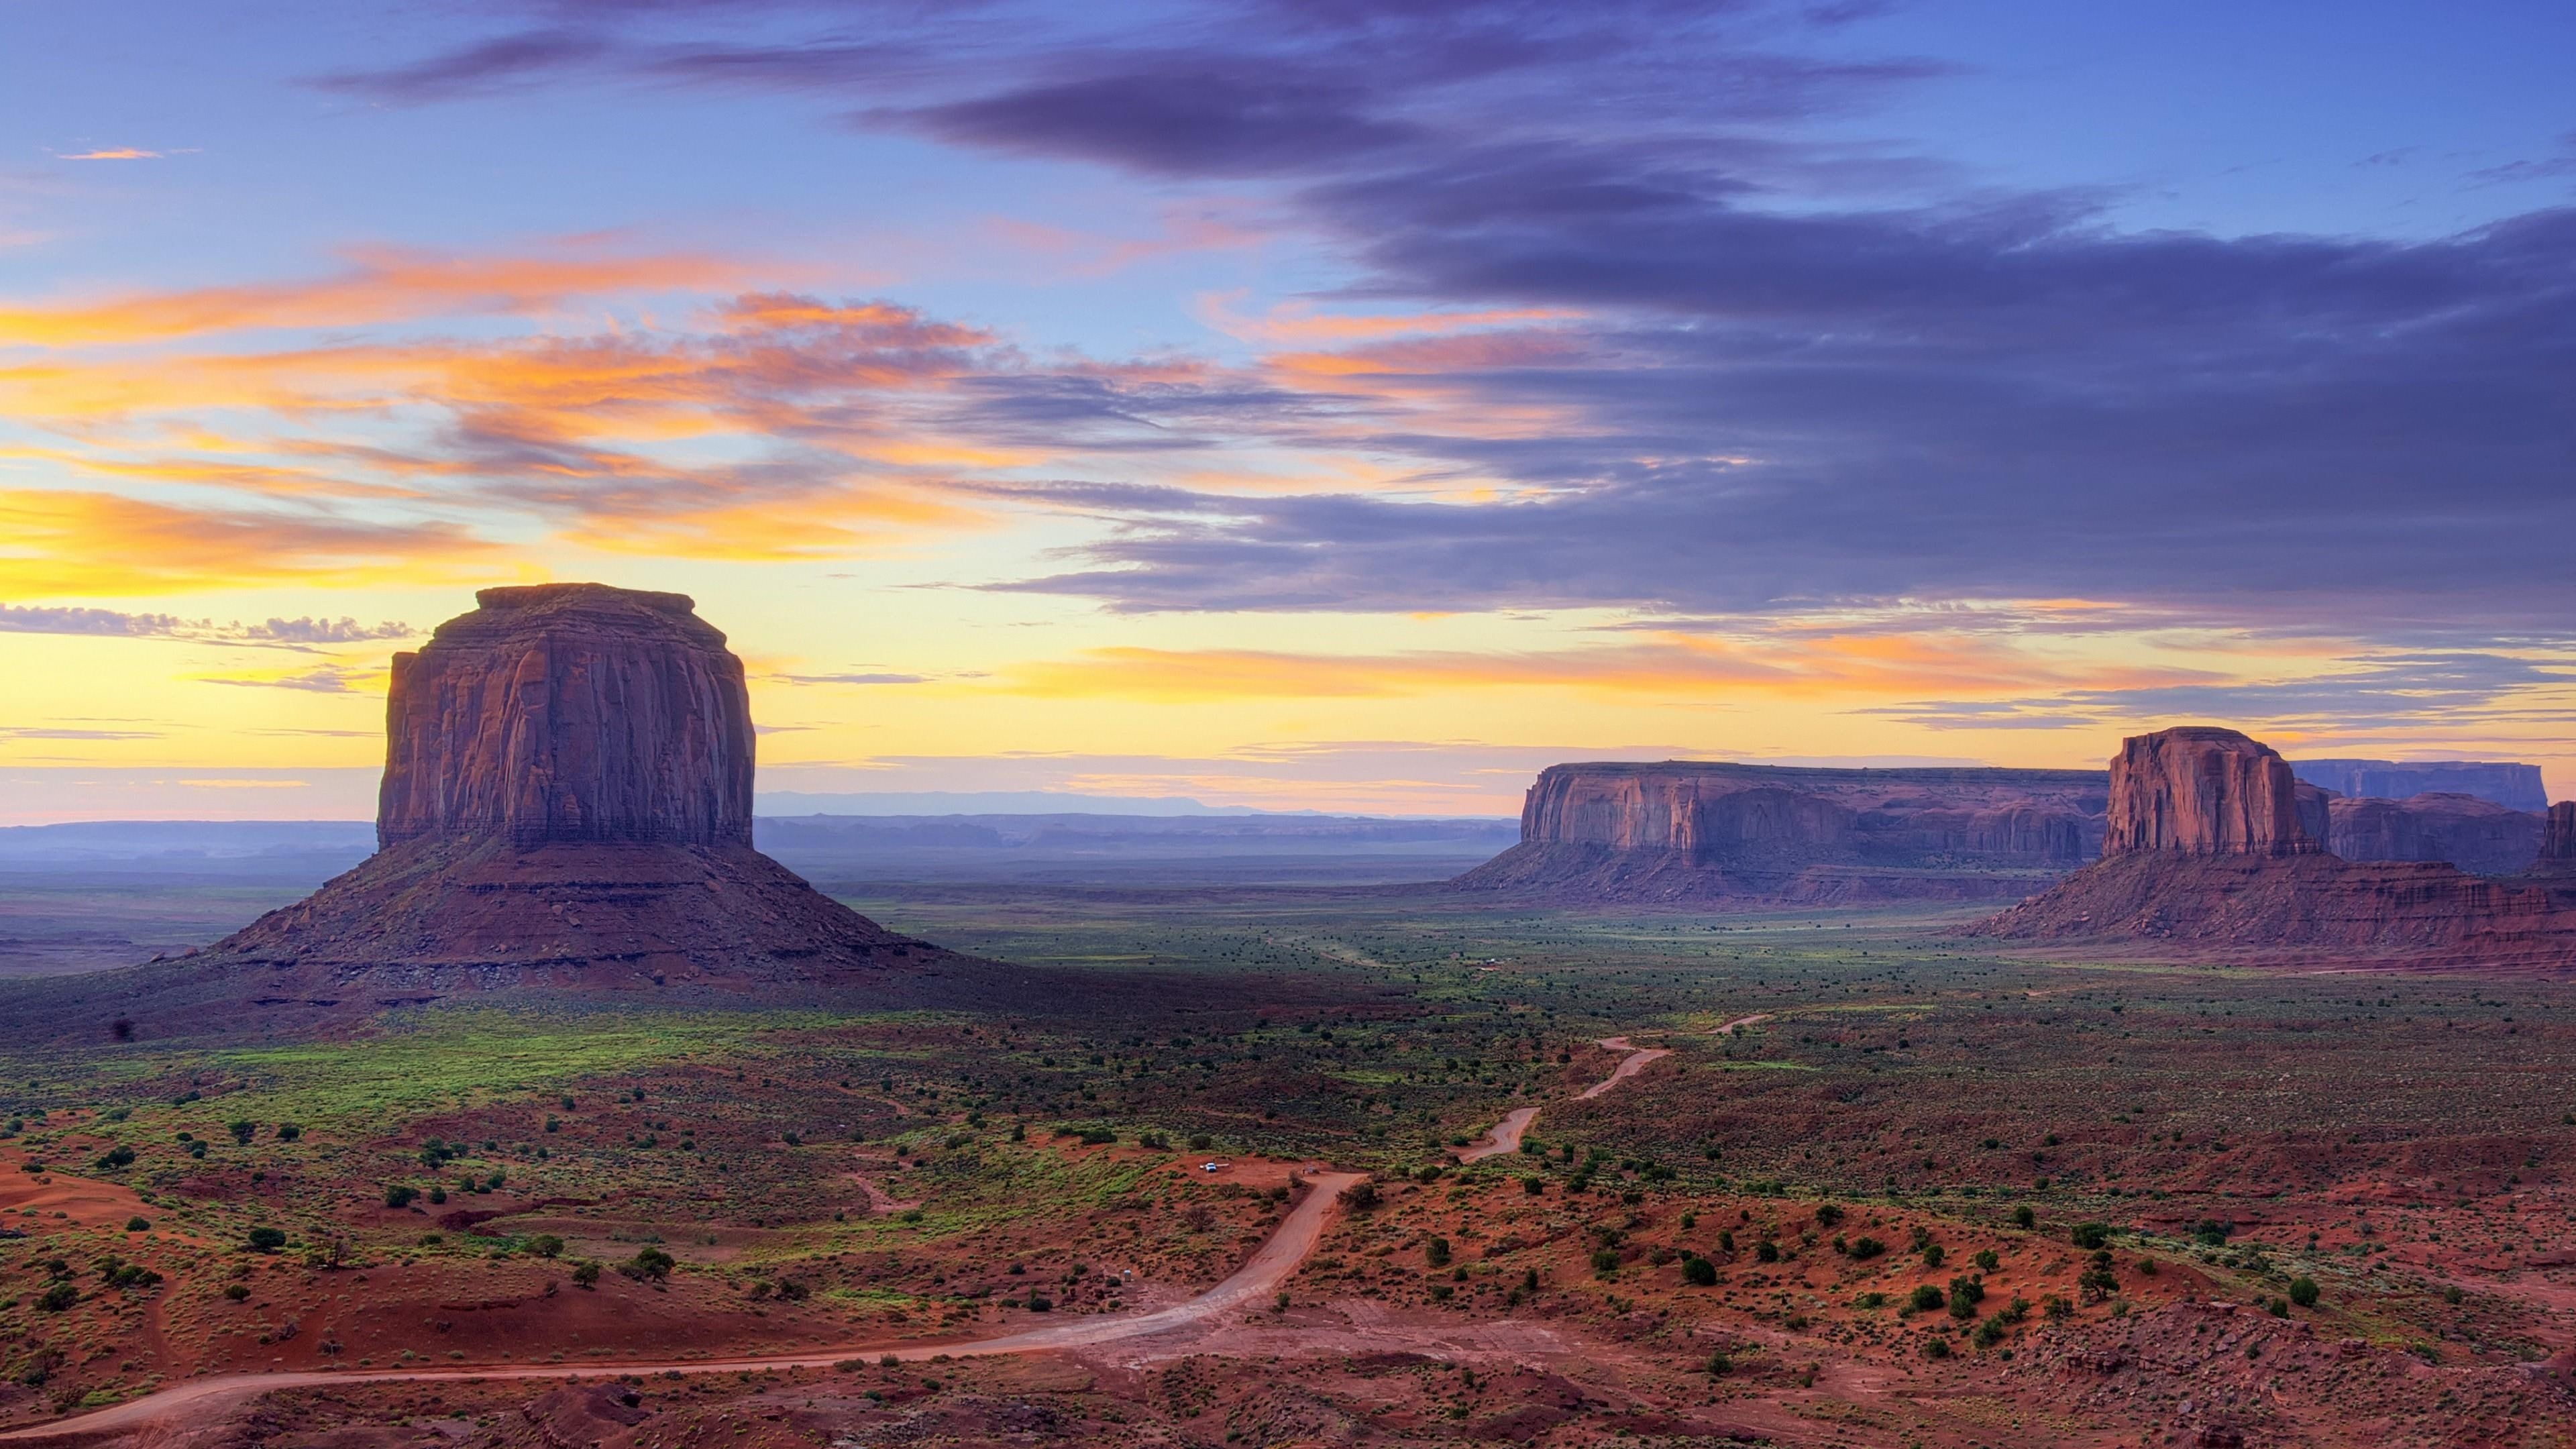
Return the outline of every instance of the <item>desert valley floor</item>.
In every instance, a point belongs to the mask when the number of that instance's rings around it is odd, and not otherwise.
[[[374,1445],[1680,1442],[1889,1445],[2567,1442],[2576,1309],[2575,1013],[2549,980],[2051,955],[1952,935],[1975,912],[1737,913],[1555,911],[1372,885],[1154,889],[931,884],[849,898],[877,921],[1056,983],[1003,1009],[848,1001],[772,1011],[704,999],[610,1008],[582,995],[400,1009],[299,1033],[184,1037],[155,1023],[8,1049],[0,1157],[0,1424],[34,1441]]]

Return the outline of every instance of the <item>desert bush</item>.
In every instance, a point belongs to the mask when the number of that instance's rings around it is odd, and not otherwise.
[[[1715,1264],[1708,1259],[1695,1254],[1682,1259],[1682,1277],[1684,1282],[1693,1286],[1713,1286],[1718,1279]]]
[[[1426,1264],[1432,1268],[1441,1268],[1449,1265],[1452,1258],[1452,1248],[1449,1240],[1444,1237],[1432,1237],[1425,1244]]]
[[[2313,1308],[2320,1299],[2319,1285],[2311,1278],[2303,1275],[2293,1279],[2289,1287],[2289,1300],[2302,1308]]]
[[[1344,1208],[1354,1211],[1365,1211],[1378,1206],[1381,1200],[1381,1195],[1374,1179],[1364,1178],[1341,1191],[1338,1201]]]
[[[1926,1312],[1942,1307],[1947,1299],[1940,1286],[1927,1283],[1918,1285],[1913,1289],[1907,1301],[1907,1309],[1916,1312]]]
[[[1821,1227],[1829,1229],[1841,1223],[1845,1216],[1844,1208],[1832,1203],[1820,1203],[1814,1211],[1815,1222]]]
[[[399,1210],[408,1207],[419,1195],[418,1190],[410,1185],[397,1184],[389,1186],[384,1191],[383,1201],[386,1208]]]
[[[264,1253],[273,1252],[285,1245],[288,1237],[281,1229],[263,1226],[249,1230],[245,1242],[251,1250]]]
[[[621,1274],[637,1280],[665,1281],[676,1264],[676,1259],[657,1247],[647,1246],[638,1251],[628,1262],[618,1266]]]
[[[537,1234],[526,1241],[526,1250],[533,1255],[542,1258],[554,1258],[559,1256],[565,1248],[564,1240],[560,1236],[549,1234]]]
[[[2111,1236],[2110,1226],[2100,1222],[2084,1222],[2073,1225],[2070,1231],[2070,1239],[2074,1246],[2088,1250],[2097,1250],[2106,1246]]]

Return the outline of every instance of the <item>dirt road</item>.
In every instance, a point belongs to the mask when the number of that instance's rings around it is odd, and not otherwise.
[[[1040,1352],[1149,1336],[1211,1319],[1277,1291],[1315,1247],[1336,1210],[1339,1193],[1360,1180],[1360,1174],[1319,1172],[1309,1176],[1310,1189],[1255,1253],[1234,1274],[1206,1292],[1173,1307],[1139,1315],[1076,1317],[992,1339],[902,1343],[860,1342],[802,1354],[720,1359],[595,1361],[579,1365],[507,1365],[429,1370],[359,1369],[214,1376],[182,1382],[128,1402],[71,1418],[0,1433],[0,1443],[125,1431],[145,1433],[173,1426],[184,1417],[199,1420],[240,1399],[284,1388],[390,1381],[546,1380],[634,1373],[709,1374],[769,1369],[826,1367],[856,1357],[922,1360],[937,1354],[966,1355]]]
[[[1477,1143],[1457,1151],[1458,1162],[1464,1164],[1519,1151],[1526,1133],[1540,1113],[1536,1106],[1513,1109]],[[1596,1044],[1609,1049],[1627,1052],[1608,1078],[1577,1093],[1577,1101],[1595,1098],[1643,1070],[1655,1060],[1670,1054],[1669,1049],[1635,1048],[1624,1035],[1599,1040]],[[1716,1034],[1722,1036],[1738,1028],[1770,1020],[1770,1013],[1761,1013],[1737,1019],[1719,1027]]]

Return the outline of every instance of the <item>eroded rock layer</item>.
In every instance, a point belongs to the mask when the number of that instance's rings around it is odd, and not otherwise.
[[[1983,769],[1836,769],[1693,762],[1571,764],[1547,768],[1526,795],[1520,844],[1454,882],[1459,888],[1549,893],[1573,899],[1658,900],[1754,898],[1816,904],[1895,899],[1988,899],[2019,894],[2099,852],[2107,778],[2098,772]]]
[[[754,739],[741,663],[684,596],[576,583],[482,590],[477,610],[441,625],[423,650],[395,655],[387,711],[387,764],[380,789],[379,844],[435,837],[505,836],[518,843],[654,841],[706,845],[750,843]]]

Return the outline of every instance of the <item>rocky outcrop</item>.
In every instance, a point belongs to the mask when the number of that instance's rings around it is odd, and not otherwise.
[[[2129,739],[2112,769],[2106,856],[2032,899],[1967,929],[1969,934],[2009,940],[2161,942],[2195,951],[2280,952],[2308,958],[2380,961],[2419,966],[2470,965],[2576,971],[2576,904],[2545,886],[2479,879],[2449,864],[2421,861],[2353,862],[2319,849],[2333,824],[2319,825],[2278,755],[2233,730],[2192,727]],[[2329,817],[2337,803],[2308,786]]]
[[[2128,739],[2110,765],[2105,857],[2143,851],[2209,855],[2286,856],[2321,852],[2327,833],[2323,795],[2312,791],[2303,796],[2287,761],[2271,749],[2232,729],[2186,725]]]
[[[2329,850],[2334,854],[2351,861],[2428,861],[2449,863],[2473,874],[2502,875],[2524,870],[2541,849],[2544,817],[2464,794],[2426,793],[2403,800],[2337,798],[2330,802]]]
[[[2559,802],[2550,806],[2546,816],[2542,842],[2531,869],[2533,873],[2561,877],[2576,878],[2576,802]]]
[[[965,960],[890,932],[827,897],[749,845],[753,739],[741,663],[682,596],[571,584],[482,591],[477,610],[443,625],[419,653],[397,656],[388,708],[388,754],[375,855],[306,898],[185,959],[145,968],[143,987],[168,986],[212,1011],[241,1007],[361,1009],[503,990],[760,992],[873,984]]]
[[[1535,892],[1572,900],[1770,900],[1817,903],[1896,899],[1989,899],[2023,893],[2035,882],[2072,868],[2099,851],[2107,779],[2098,772],[1983,769],[1838,769],[1695,762],[1571,764],[1545,769],[1526,796],[1519,845],[1452,883],[1460,889]]]
[[[696,617],[688,597],[575,583],[482,590],[477,610],[441,625],[423,650],[395,655],[387,711],[387,763],[380,790],[379,843],[499,835],[525,846],[548,842],[663,842],[739,846],[750,842],[754,740],[742,667],[720,632]]]
[[[2466,794],[2517,811],[2537,814],[2547,811],[2548,801],[2539,766],[2509,762],[2440,761],[2404,762],[2364,759],[2318,759],[2291,762],[2297,778],[2347,798],[2404,799],[2424,793]]]

